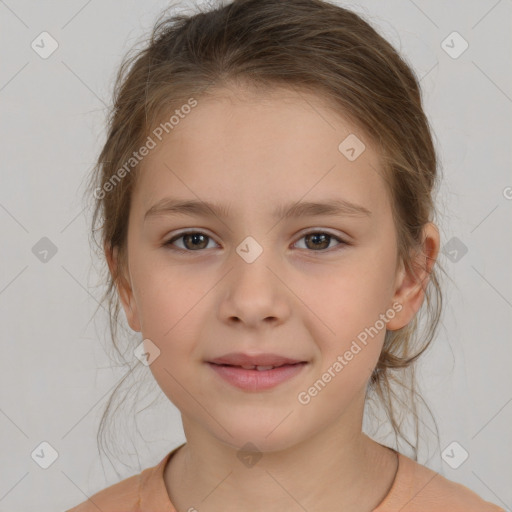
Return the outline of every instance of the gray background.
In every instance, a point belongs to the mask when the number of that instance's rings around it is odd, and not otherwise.
[[[0,1],[1,72],[0,81],[2,160],[0,198],[1,253],[0,270],[0,309],[2,332],[0,423],[0,511],[38,510],[44,512],[66,509],[86,499],[88,495],[160,461],[167,452],[184,440],[178,411],[164,398],[140,416],[141,437],[128,442],[122,462],[98,457],[95,431],[106,400],[124,372],[119,368],[112,369],[104,348],[110,342],[102,308],[92,319],[101,292],[88,236],[89,214],[82,200],[84,181],[103,142],[105,114],[115,74],[124,52],[149,31],[166,2],[76,0],[66,2]],[[441,451],[455,441],[470,454],[458,469],[452,469],[438,452],[419,461],[508,510],[512,510],[512,376],[512,339],[511,211],[512,207],[511,143],[512,129],[512,2],[508,0],[439,1],[398,0],[341,3],[361,14],[403,53],[421,79],[427,113],[433,128],[444,175],[438,202],[443,218],[439,224],[444,252],[440,257],[454,283],[445,282],[446,307],[443,324],[434,343],[419,365],[425,397],[436,417],[441,436]],[[42,469],[30,455],[44,440],[58,452],[58,457],[48,469]],[[43,60],[30,45],[45,30],[60,46],[51,56]],[[454,59],[440,45],[455,30],[470,44],[467,50]],[[35,250],[46,236],[58,250],[42,261]],[[148,397],[159,396],[156,384]]]

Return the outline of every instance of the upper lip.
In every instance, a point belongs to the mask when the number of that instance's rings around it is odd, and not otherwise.
[[[264,353],[252,355],[241,353],[230,353],[225,355],[208,361],[208,362],[218,364],[225,364],[235,366],[247,366],[251,365],[258,366],[279,366],[287,364],[294,364],[304,362],[306,361],[286,357],[270,353]]]

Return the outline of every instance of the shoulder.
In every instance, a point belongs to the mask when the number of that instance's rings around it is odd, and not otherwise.
[[[185,443],[170,451],[156,466],[147,468],[140,473],[125,479],[98,492],[83,502],[64,512],[147,512],[151,511],[168,512],[176,512],[169,499],[163,477],[165,466],[169,460]]]
[[[438,473],[428,470],[433,476],[426,487],[418,490],[418,499],[422,500],[426,503],[431,505],[432,510],[446,511],[446,507],[454,512],[505,512],[504,509],[493,503],[486,501],[473,491],[462,484],[449,480]],[[425,470],[429,469],[422,466]]]
[[[399,474],[391,490],[389,498],[394,500],[393,507],[400,503],[400,511],[406,512],[505,512],[503,508],[484,500],[477,494],[462,484],[449,480],[438,473],[420,464],[404,455],[400,454]],[[387,508],[379,508],[374,512],[387,512]],[[382,505],[387,504],[386,500]]]
[[[98,512],[99,509],[103,512],[139,512],[139,496],[141,477],[147,470],[143,472],[125,479],[98,492],[80,504],[66,511],[67,512]]]

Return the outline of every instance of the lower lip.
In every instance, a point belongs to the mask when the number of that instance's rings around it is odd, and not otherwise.
[[[288,380],[300,373],[307,363],[300,363],[292,365],[285,365],[268,370],[259,371],[255,369],[254,370],[233,366],[225,366],[212,363],[208,363],[211,368],[223,379],[234,386],[249,391],[258,391],[272,388],[283,382]]]

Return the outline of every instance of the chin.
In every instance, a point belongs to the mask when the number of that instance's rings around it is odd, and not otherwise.
[[[287,450],[308,437],[307,432],[302,432],[292,426],[292,422],[288,423],[281,418],[277,421],[261,421],[255,422],[251,417],[248,421],[246,417],[239,422],[235,424],[234,419],[224,425],[231,436],[224,430],[216,427],[214,435],[222,443],[229,446],[237,451],[253,451],[262,453],[269,452],[275,452]]]

